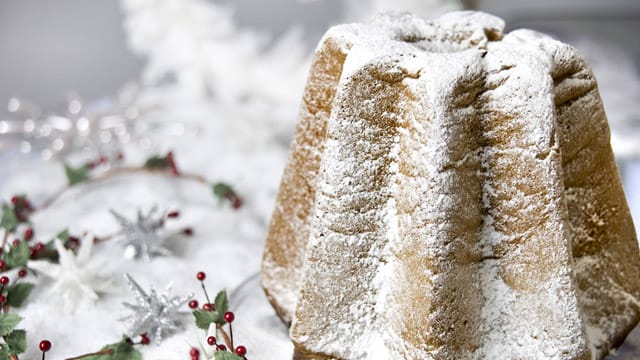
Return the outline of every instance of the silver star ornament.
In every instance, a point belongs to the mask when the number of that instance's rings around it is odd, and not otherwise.
[[[159,343],[166,335],[170,334],[179,329],[177,318],[180,314],[179,309],[186,304],[193,295],[193,293],[183,297],[171,296],[171,286],[169,285],[165,293],[160,294],[152,288],[147,294],[138,283],[127,273],[125,275],[131,291],[135,294],[136,304],[131,304],[124,301],[122,305],[133,312],[129,315],[120,319],[129,323],[129,328],[128,335],[134,336],[145,334],[153,341]]]
[[[124,254],[126,258],[140,258],[148,262],[154,256],[159,255],[164,256],[171,255],[171,251],[164,246],[165,241],[176,234],[168,234],[163,230],[164,220],[163,214],[158,212],[158,208],[154,206],[145,215],[138,209],[136,221],[132,221],[114,210],[109,210],[121,227],[120,242],[125,246],[125,252]]]

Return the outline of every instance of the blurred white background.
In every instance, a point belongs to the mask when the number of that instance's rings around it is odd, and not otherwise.
[[[59,0],[55,1],[22,0],[0,2],[0,105],[14,95],[29,99],[45,108],[54,110],[64,103],[67,92],[78,92],[88,99],[113,94],[125,83],[138,79],[143,61],[127,50],[126,39],[122,29],[123,17],[118,2],[111,0]],[[538,1],[520,0],[480,0],[465,2],[472,7],[494,13],[506,19],[509,28],[528,27],[550,33],[570,42],[587,38],[610,47],[625,50],[634,61],[636,68],[640,68],[640,48],[637,37],[640,32],[640,1],[634,0],[542,0]],[[346,18],[345,11],[353,12],[353,4],[357,4],[362,16],[367,16],[363,1],[333,0],[314,1],[278,0],[261,1],[255,0],[228,0],[217,2],[229,4],[235,8],[235,18],[239,25],[252,27],[276,36],[293,26],[303,27],[306,43],[311,49],[327,27]],[[0,116],[7,114],[3,105]],[[396,1],[400,6],[404,1]]]

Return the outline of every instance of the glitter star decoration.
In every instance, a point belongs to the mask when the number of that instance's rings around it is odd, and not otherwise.
[[[146,215],[139,209],[137,213],[137,220],[131,221],[121,214],[113,210],[109,210],[121,227],[121,234],[120,241],[125,245],[125,258],[141,258],[145,261],[149,261],[153,256],[158,255],[166,256],[171,254],[170,250],[164,247],[164,241],[176,234],[167,234],[163,230],[164,222],[164,218],[163,214],[159,213],[157,207],[153,206]]]
[[[87,236],[82,241],[76,255],[72,250],[65,248],[60,240],[56,239],[54,243],[59,257],[59,263],[57,264],[47,261],[41,260],[29,261],[26,266],[52,279],[54,282],[51,292],[61,297],[64,304],[64,310],[68,313],[72,312],[80,300],[84,300],[95,301],[99,298],[99,294],[111,289],[113,286],[110,280],[100,274],[98,270],[103,267],[103,263],[91,258],[91,251],[93,243],[92,238]]]
[[[137,304],[132,304],[123,302],[123,306],[131,310],[131,314],[121,319],[130,323],[129,331],[129,335],[134,336],[146,333],[149,338],[159,344],[163,337],[175,331],[179,328],[177,318],[179,314],[179,309],[186,304],[193,295],[192,293],[184,297],[171,296],[171,286],[168,286],[165,294],[158,294],[152,287],[148,294],[141,287],[127,272],[125,276],[129,284],[130,289],[134,293]]]

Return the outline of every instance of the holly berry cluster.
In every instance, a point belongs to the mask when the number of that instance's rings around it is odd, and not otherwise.
[[[2,311],[0,314],[0,335],[2,339],[0,346],[0,359],[5,359],[18,360],[18,354],[23,353],[26,349],[26,331],[21,329],[16,329],[16,327],[23,318],[14,313],[9,312],[12,307],[21,307],[34,288],[34,284],[22,281],[28,274],[26,269],[21,269],[17,272],[17,276],[12,283],[8,275],[4,275],[0,276],[0,307]],[[6,263],[2,261],[4,267]]]
[[[115,156],[111,158],[105,155],[101,155],[97,158],[95,160],[89,161],[85,164],[88,168],[92,169],[111,163],[115,163],[120,162],[124,160],[124,155],[122,152],[118,152]]]
[[[176,164],[173,152],[169,151],[166,155],[162,156],[153,156],[147,159],[144,164],[144,168],[148,169],[161,170],[169,170],[173,175],[177,176],[181,174]]]
[[[0,359],[17,359],[17,356],[26,350],[26,331],[15,328],[22,319],[18,314],[9,312],[11,307],[21,307],[32,291],[34,284],[22,281],[28,274],[25,266],[30,256],[30,248],[27,244],[34,236],[34,231],[28,222],[30,214],[35,210],[26,196],[20,195],[11,197],[10,204],[2,204],[2,216],[0,220],[0,226],[4,231],[0,248],[0,310],[0,336],[2,340],[0,347]],[[14,269],[18,269],[12,283],[8,272]],[[10,236],[15,238],[9,243]]]
[[[225,183],[220,182],[213,185],[212,188],[214,194],[220,201],[224,201],[224,200],[228,201],[233,209],[238,209],[242,207],[243,201],[242,199],[231,186]]]
[[[124,159],[124,154],[120,152],[113,157],[109,157],[105,155],[101,155],[95,159],[88,161],[77,167],[73,167],[66,163],[64,165],[66,177],[70,186],[89,180],[92,171],[106,166],[104,165],[121,163]]]
[[[200,284],[204,294],[206,301],[199,310],[199,302],[194,299],[187,304],[193,311],[196,322],[196,326],[208,332],[211,326],[215,324],[216,336],[208,336],[206,340],[208,345],[214,347],[214,356],[215,360],[246,360],[247,348],[242,345],[234,346],[233,329],[232,323],[235,319],[235,314],[228,309],[228,298],[225,290],[219,291],[213,302],[211,302],[204,283],[207,274],[203,272],[197,272],[196,277]],[[200,350],[193,346],[190,351],[191,360],[200,360]],[[224,328],[228,326],[228,334]],[[219,342],[220,337],[224,342]]]

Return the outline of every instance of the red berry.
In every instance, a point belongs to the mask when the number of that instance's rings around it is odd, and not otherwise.
[[[233,322],[235,318],[235,316],[233,312],[226,312],[224,315],[224,320],[229,323]]]
[[[242,207],[243,203],[242,199],[241,198],[237,196],[233,196],[231,199],[231,204],[232,208],[237,210],[238,209]]]
[[[13,205],[17,205],[20,200],[20,197],[16,196],[12,196],[11,198],[11,202]]]
[[[50,350],[51,348],[51,342],[47,340],[42,340],[39,345],[40,350],[44,352],[46,352]]]
[[[142,333],[144,334],[141,334],[141,338],[140,343],[143,345],[148,345],[150,342],[150,340],[146,333]]]
[[[197,273],[197,276],[196,276],[199,281],[203,281],[206,277],[206,273],[202,271]]]
[[[217,350],[221,351],[225,351],[226,350],[226,346],[223,344],[218,344],[217,346]]]
[[[196,309],[198,306],[199,305],[197,300],[190,300],[188,304],[189,308],[194,309]]]
[[[27,241],[31,240],[33,238],[34,232],[32,228],[27,228],[24,233],[24,240]]]
[[[6,301],[6,297],[4,295],[0,295],[0,305],[4,305]]]
[[[4,270],[6,267],[6,262],[2,260],[0,260],[0,270]]]
[[[175,162],[174,155],[172,151],[171,151],[167,153],[166,158],[167,163],[173,175],[178,175],[180,174],[178,170]]]
[[[5,285],[7,285],[10,281],[9,277],[5,276],[1,276],[3,277],[0,277],[0,284]]]
[[[194,347],[193,346],[190,350],[190,355],[192,358],[195,357],[199,357],[200,353],[198,349]]]
[[[24,277],[27,276],[27,270],[25,269],[20,269],[18,273],[19,278],[20,277]]]
[[[179,211],[172,211],[168,213],[167,212],[167,217],[170,218],[175,218],[179,217],[180,214]]]
[[[247,351],[246,347],[241,345],[240,345],[236,347],[235,351],[237,355],[242,356],[246,355]]]
[[[203,304],[202,309],[205,311],[213,311],[214,309],[214,308],[213,304],[207,303],[205,304]]]
[[[15,247],[16,247],[20,244],[20,240],[18,239],[14,239],[12,242],[12,246]]]
[[[36,252],[40,252],[45,249],[45,245],[42,243],[40,242],[36,244],[34,248]]]
[[[189,236],[193,235],[193,229],[189,227],[185,228],[182,231],[184,235]]]
[[[213,336],[209,336],[207,339],[207,343],[211,346],[215,345],[216,343],[216,338]]]

